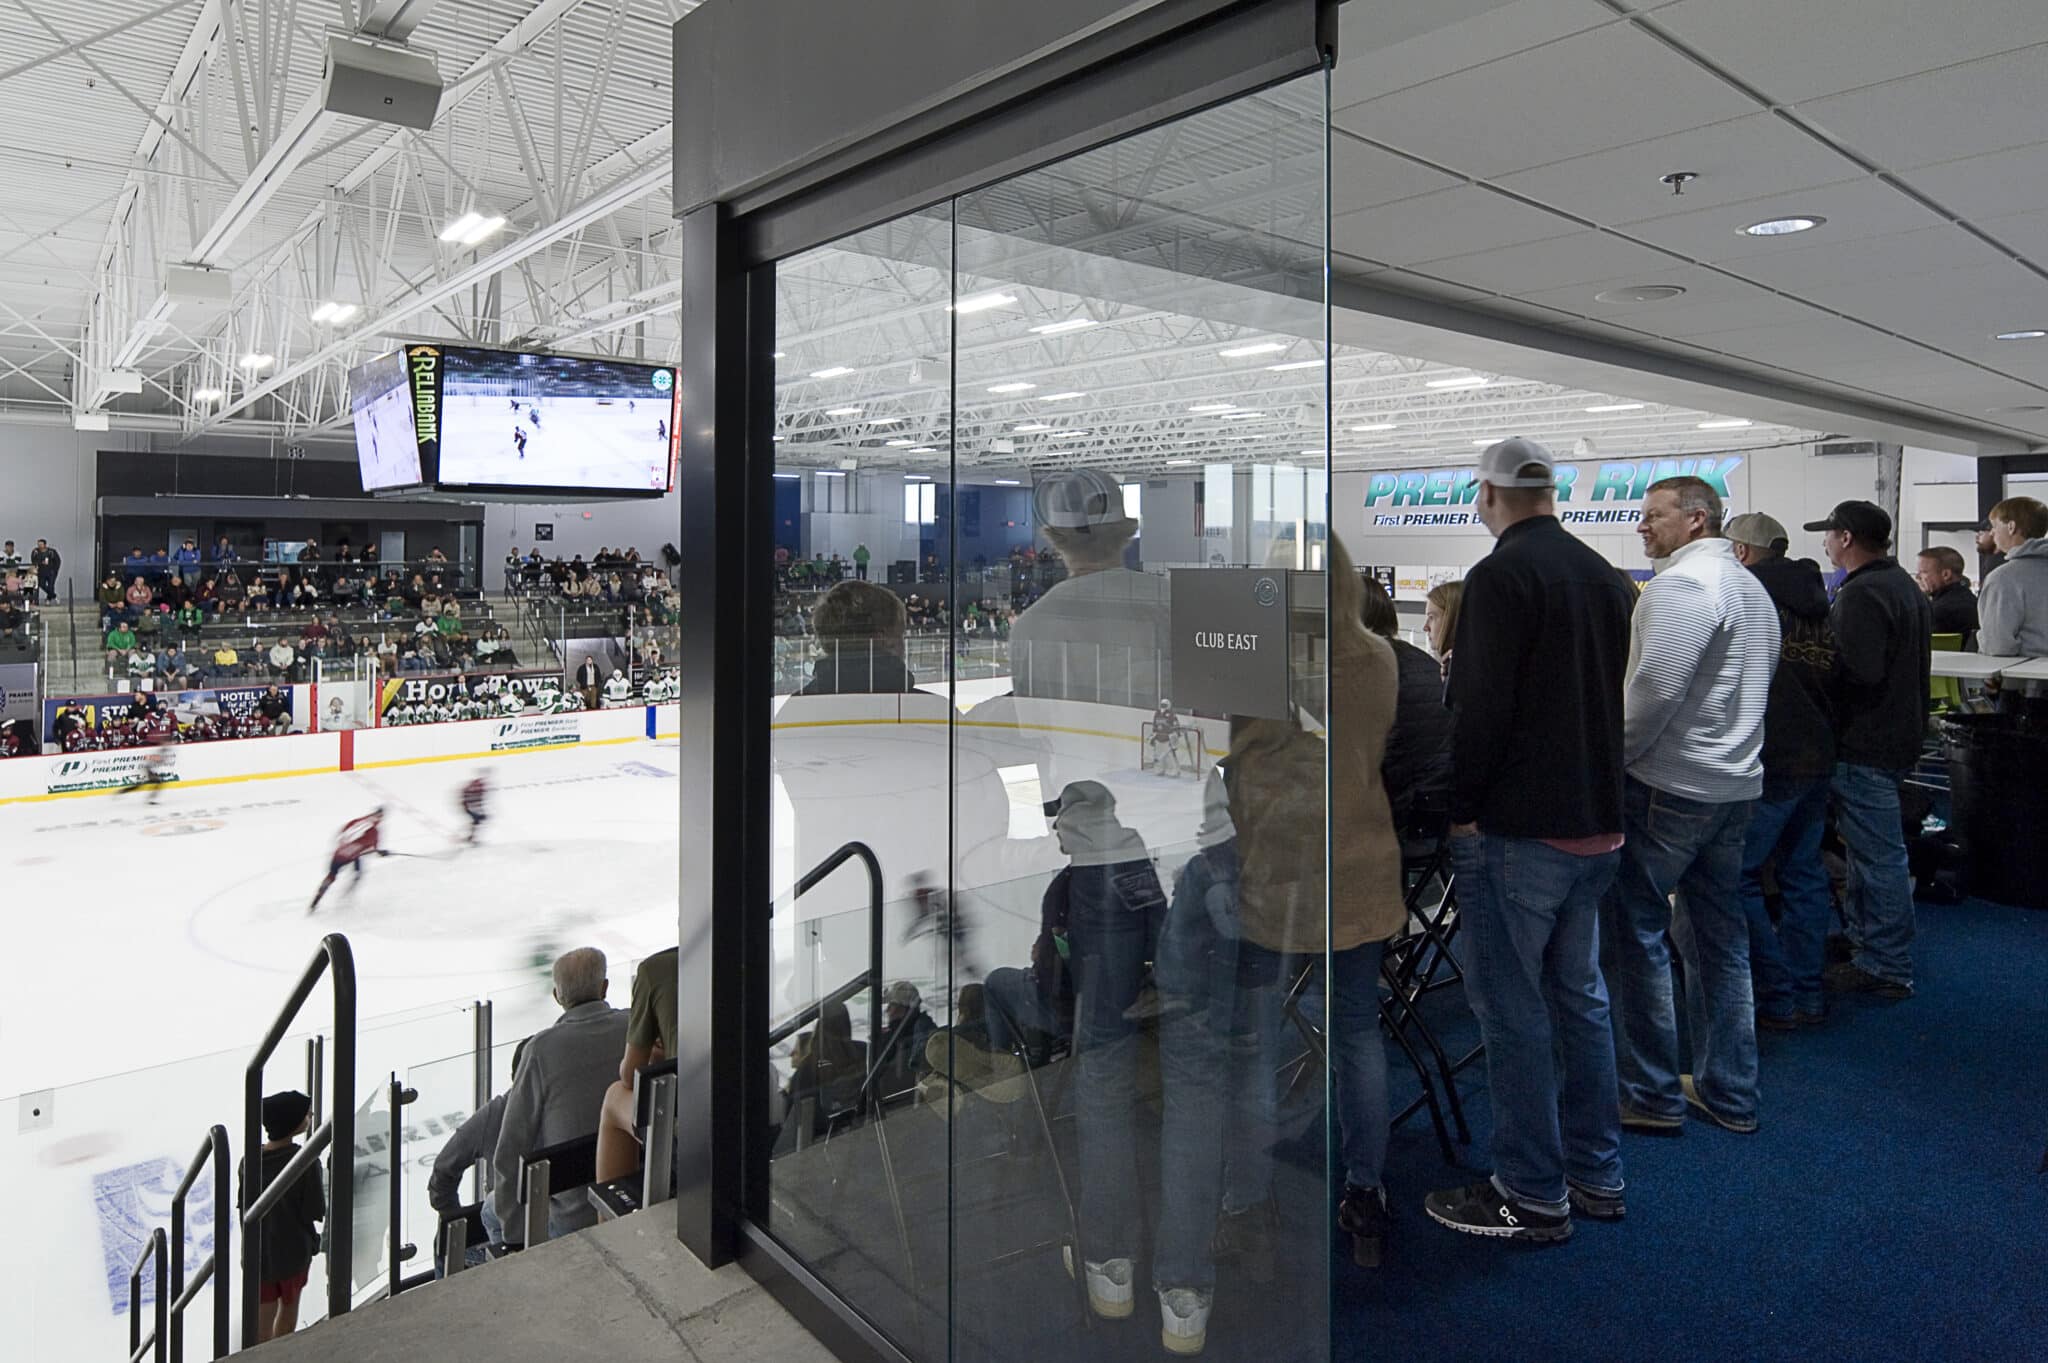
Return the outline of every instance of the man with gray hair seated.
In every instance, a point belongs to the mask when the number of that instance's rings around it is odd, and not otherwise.
[[[553,993],[563,1016],[530,1039],[506,1096],[502,1125],[493,1158],[494,1182],[491,1204],[511,1243],[522,1237],[520,1161],[537,1149],[594,1134],[605,1091],[614,1078],[628,1027],[628,1014],[607,1004],[606,958],[601,950],[585,947],[562,954],[553,966]],[[549,1228],[551,1238],[596,1224],[597,1217],[582,1188],[552,1195]]]

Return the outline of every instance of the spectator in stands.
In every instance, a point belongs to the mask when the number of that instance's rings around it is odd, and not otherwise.
[[[136,648],[137,640],[135,632],[125,620],[118,619],[107,633],[104,642],[107,665],[110,672],[124,668],[129,654]]]
[[[1993,546],[2006,557],[2003,565],[1985,580],[1981,603],[1980,643],[1984,653],[1996,656],[2048,656],[2048,506],[2031,497],[2010,497],[1993,506],[1988,519]]]
[[[256,1234],[243,1237],[243,1260],[246,1265],[254,1247],[259,1287],[257,1343],[291,1334],[296,1329],[300,1296],[308,1280],[311,1261],[321,1246],[320,1223],[326,1219],[327,1209],[319,1162],[315,1162],[258,1222]],[[311,1099],[301,1092],[288,1091],[267,1095],[262,1101],[261,1120],[266,1139],[258,1153],[252,1201],[282,1173],[300,1149],[294,1139],[312,1130]],[[239,1166],[238,1186],[245,1188],[251,1173],[246,1155]],[[236,1206],[245,1205],[238,1190]]]
[[[1494,1123],[1492,1178],[1427,1197],[1428,1215],[1454,1230],[1506,1239],[1555,1242],[1570,1236],[1572,1210],[1600,1220],[1624,1215],[1617,1080],[1606,990],[1598,959],[1598,907],[1614,876],[1623,839],[1623,689],[1634,595],[1613,565],[1565,531],[1555,515],[1555,458],[1541,444],[1513,437],[1482,452],[1475,511],[1498,543],[1466,577],[1453,640],[1457,662],[1447,692],[1454,711],[1452,842],[1468,964],[1467,990],[1484,1039]]]
[[[1965,575],[1965,562],[1960,552],[1946,546],[1937,546],[1920,551],[1914,576],[1930,601],[1934,634],[1959,634],[1964,651],[1976,651],[1979,622],[1979,602]]]
[[[501,1132],[494,1154],[493,1206],[510,1243],[523,1243],[521,1162],[536,1149],[596,1134],[605,1091],[616,1074],[629,1023],[628,1014],[605,1003],[608,988],[603,951],[585,947],[566,953],[553,964],[554,999],[564,1012],[552,1026],[532,1037],[508,1093]],[[549,1219],[551,1237],[591,1225],[597,1220],[581,1188],[554,1193]]]
[[[141,574],[132,578],[123,595],[128,620],[132,622],[139,621],[151,608],[154,602],[154,592]]]
[[[478,1161],[492,1159],[501,1133],[507,1094],[497,1093],[459,1125],[434,1160],[427,1186],[427,1200],[444,1226],[461,1212],[460,1183]],[[505,1238],[491,1199],[485,1195],[478,1208],[487,1243],[503,1243]],[[473,1243],[466,1245],[465,1266],[476,1266],[486,1260],[485,1244]],[[437,1229],[435,1244],[436,1277],[446,1275],[443,1234]],[[512,1070],[518,1072],[528,1044],[524,1039],[514,1048]]]
[[[126,608],[125,593],[118,573],[110,570],[97,589],[96,596],[100,606],[102,631],[109,628],[116,618],[125,616]]]
[[[239,555],[230,543],[228,536],[224,533],[218,536],[213,551],[212,560],[218,571],[237,577],[239,572],[232,566],[240,563]]]
[[[1850,958],[1827,968],[1823,984],[1833,992],[1867,992],[1888,1001],[1911,998],[1913,979],[1911,946],[1915,928],[1911,883],[1903,829],[1899,787],[1918,759],[1926,724],[1931,656],[1931,609],[1923,592],[1890,555],[1891,516],[1869,501],[1841,502],[1825,520],[1807,524],[1807,531],[1821,531],[1828,560],[1846,573],[1829,615],[1836,646],[1838,760],[1832,782],[1837,831],[1847,849],[1854,882],[1844,907]]]
[[[1789,1030],[1822,1021],[1824,942],[1832,914],[1831,891],[1820,853],[1835,757],[1833,680],[1835,646],[1828,624],[1829,602],[1818,564],[1784,557],[1789,538],[1781,522],[1754,511],[1731,519],[1725,531],[1737,557],[1763,584],[1777,612],[1782,643],[1769,694],[1762,751],[1763,789],[1745,836],[1741,892],[1749,925],[1751,971],[1758,1028]],[[1765,902],[1763,878],[1767,866],[1773,868],[1783,908],[1774,925]]]
[[[1452,717],[1443,700],[1443,685],[1439,664],[1428,654],[1398,638],[1399,617],[1394,605],[1377,579],[1366,578],[1361,584],[1363,596],[1362,622],[1369,631],[1389,642],[1397,665],[1397,698],[1393,727],[1388,735],[1381,770],[1396,832],[1405,835],[1415,828],[1418,814],[1441,809],[1450,789]],[[1441,813],[1436,818],[1440,836]]]
[[[676,1055],[679,948],[668,948],[643,960],[634,975],[624,1050],[618,1066],[618,1081],[607,1088],[602,1099],[595,1176],[602,1183],[624,1178],[641,1165],[642,1153],[635,1123],[635,1083],[640,1069]]]
[[[902,601],[892,592],[874,584],[843,581],[824,594],[813,616],[813,627],[820,651],[811,678],[798,694],[806,695],[907,693],[916,690],[916,680],[903,660],[906,615]]]
[[[10,585],[0,585],[0,643],[24,646],[28,644],[28,612],[24,607],[21,590]],[[10,576],[6,583],[14,582]]]
[[[271,675],[278,679],[287,681],[291,680],[297,658],[295,649],[288,639],[281,638],[269,649],[267,657]]]
[[[61,554],[44,539],[39,538],[29,558],[40,592],[42,601],[47,603],[55,601],[55,585],[62,561]]]
[[[858,544],[851,555],[857,580],[862,581],[868,580],[868,572],[871,559],[871,553],[864,542]]]
[[[216,575],[217,589],[216,594],[221,615],[234,615],[243,613],[247,600],[246,585],[238,571],[230,566]]]
[[[241,670],[241,664],[238,652],[230,641],[223,640],[212,654],[212,663],[213,675],[216,680],[238,676]]]
[[[1759,1088],[1748,923],[1740,895],[1746,829],[1763,785],[1762,749],[1765,713],[1782,640],[1775,610],[1764,587],[1738,560],[1723,533],[1723,505],[1710,485],[1695,476],[1676,476],[1653,482],[1643,503],[1638,531],[1647,558],[1665,566],[1643,589],[1635,609],[1625,694],[1626,836],[1614,889],[1604,904],[1602,925],[1624,1128],[1661,1132],[1681,1130],[1689,1109],[1731,1131],[1748,1135],[1759,1127]],[[1674,946],[1683,962],[1693,1072],[1682,1077],[1670,955]]]
[[[161,685],[171,689],[181,689],[186,681],[189,668],[188,658],[177,635],[166,635],[162,641],[154,661],[155,673]]]
[[[188,535],[172,557],[179,578],[188,586],[196,585],[201,571],[201,555],[194,538]]]
[[[879,1091],[885,1096],[912,1087],[927,1069],[926,1043],[936,1029],[936,1023],[922,1005],[920,993],[912,982],[900,979],[888,984],[883,995],[883,1028],[876,1042],[874,1054],[880,1067]]]
[[[173,613],[173,621],[179,634],[189,639],[195,638],[202,632],[205,621],[205,612],[202,602],[204,597],[195,597],[188,600]]]
[[[1424,633],[1438,661],[1442,680],[1449,682],[1452,648],[1456,636],[1464,585],[1463,581],[1448,581],[1429,589],[1425,599]]]
[[[168,547],[159,547],[149,555],[143,576],[152,584],[162,584],[168,581],[173,571]]]
[[[792,1073],[784,1092],[787,1121],[800,1117],[807,1101],[812,1101],[811,1137],[825,1135],[831,1115],[854,1105],[866,1077],[868,1046],[853,1039],[851,1016],[844,1002],[835,1000],[821,1004],[816,1026],[798,1036],[791,1053]]]

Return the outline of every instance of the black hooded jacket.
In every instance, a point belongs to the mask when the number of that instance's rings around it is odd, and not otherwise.
[[[1750,568],[1766,590],[1778,612],[1782,635],[1781,656],[1769,690],[1762,757],[1766,799],[1783,798],[1792,786],[1831,775],[1836,760],[1834,679],[1837,649],[1829,623],[1830,604],[1820,569],[1813,560],[1778,557],[1752,564]]]

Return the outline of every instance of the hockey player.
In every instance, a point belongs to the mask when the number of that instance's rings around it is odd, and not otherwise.
[[[1166,767],[1168,776],[1180,775],[1180,754],[1176,744],[1182,728],[1177,715],[1169,700],[1161,699],[1150,722],[1147,746],[1153,765]]]
[[[667,424],[665,419],[658,419],[657,424],[657,434],[658,440],[665,443],[668,438],[668,431]]]
[[[632,690],[632,684],[624,669],[615,669],[603,686],[603,696],[607,705],[622,705],[629,700]]]
[[[525,456],[528,441],[528,437],[523,428],[515,426],[513,437],[519,458],[523,460]]]
[[[524,705],[520,698],[509,686],[503,693],[499,700],[499,707],[501,714],[507,717],[513,717],[523,713]]]
[[[142,758],[142,769],[136,781],[122,788],[120,793],[125,794],[140,790],[148,790],[148,804],[155,805],[163,787],[175,781],[175,756],[169,747],[156,747]]]
[[[485,774],[479,771],[462,789],[460,795],[460,805],[469,822],[464,845],[475,845],[479,830],[486,817],[486,795],[487,787]]]
[[[389,852],[381,847],[381,825],[385,811],[380,805],[367,815],[350,822],[341,830],[328,872],[319,887],[307,911],[309,915],[316,910],[322,898],[344,868],[353,867],[355,871],[355,883],[360,883],[362,859],[369,855],[389,856]]]

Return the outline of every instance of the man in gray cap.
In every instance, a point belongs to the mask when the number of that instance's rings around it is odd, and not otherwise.
[[[1890,555],[1892,524],[1889,514],[1866,500],[1840,502],[1827,518],[1804,527],[1824,534],[1823,547],[1830,561],[1846,573],[1829,616],[1837,647],[1838,755],[1832,782],[1839,831],[1855,874],[1846,914],[1851,959],[1828,967],[1823,980],[1830,991],[1867,993],[1889,1001],[1910,998],[1913,992],[1911,948],[1915,927],[1910,874],[1901,818],[1900,785],[1917,760],[1925,729],[1931,659],[1931,607],[1915,581]]]
[[[1828,622],[1830,605],[1819,566],[1811,559],[1788,559],[1785,526],[1766,514],[1751,512],[1731,518],[1724,530],[1736,557],[1763,585],[1777,611],[1782,642],[1768,697],[1762,754],[1763,786],[1746,834],[1740,889],[1750,932],[1752,983],[1758,1028],[1784,1031],[1820,1022],[1824,1015],[1823,973],[1825,939],[1832,912],[1831,887],[1819,856],[1836,753],[1834,734],[1834,639]],[[1764,865],[1775,862],[1782,916],[1772,923],[1761,886]]]
[[[1494,1173],[1484,1181],[1427,1195],[1425,1210],[1452,1230],[1506,1240],[1561,1242],[1572,1232],[1572,1212],[1608,1221],[1624,1215],[1618,1088],[1607,991],[1597,957],[1599,905],[1617,871],[1624,830],[1623,692],[1634,592],[1616,568],[1562,528],[1555,514],[1555,457],[1538,443],[1516,437],[1487,447],[1478,462],[1476,512],[1498,543],[1466,576],[1448,698],[1454,712],[1451,812],[1458,904],[1470,952],[1466,987],[1485,1041],[1494,1130]]]

